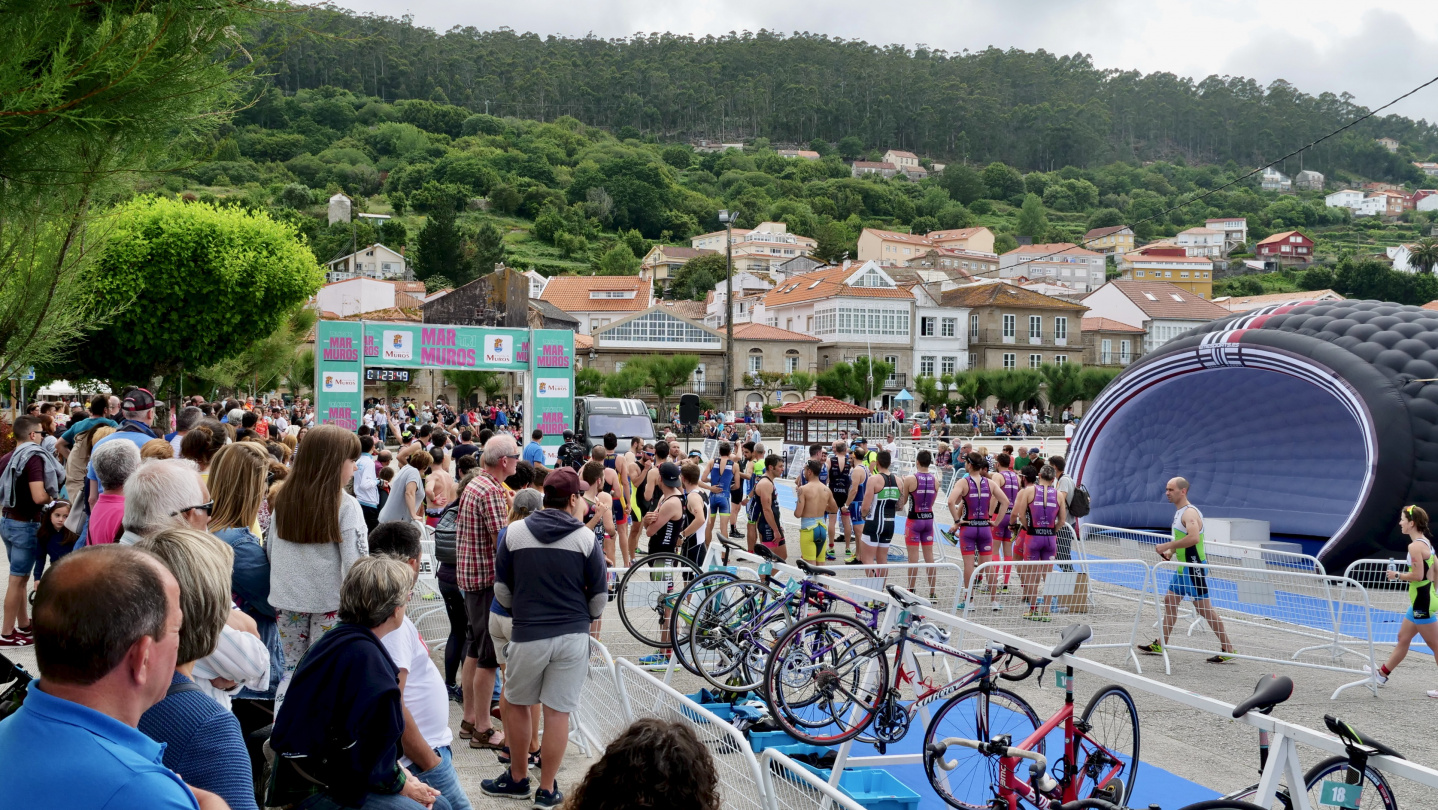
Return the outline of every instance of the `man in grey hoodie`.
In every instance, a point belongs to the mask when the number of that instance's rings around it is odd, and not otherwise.
[[[564,466],[545,478],[543,508],[523,521],[510,524],[496,551],[495,599],[513,614],[513,630],[506,652],[505,696],[511,707],[504,721],[511,751],[529,751],[528,707],[542,703],[545,729],[540,751],[542,766],[533,807],[559,807],[564,798],[554,782],[567,744],[569,714],[577,709],[588,670],[590,622],[602,616],[607,596],[607,572],[601,544],[583,522],[587,507],[577,472]],[[509,769],[493,780],[484,780],[480,786],[487,795],[524,799],[532,792],[526,757],[513,756]]]

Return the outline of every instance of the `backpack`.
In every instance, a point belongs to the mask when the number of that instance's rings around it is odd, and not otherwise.
[[[1086,486],[1078,483],[1070,497],[1068,505],[1068,511],[1070,515],[1076,518],[1086,517],[1090,512],[1090,496]]]
[[[457,500],[444,509],[437,524],[434,528],[435,554],[436,562],[442,565],[457,565],[456,547],[457,543],[457,515],[459,508],[459,504]]]

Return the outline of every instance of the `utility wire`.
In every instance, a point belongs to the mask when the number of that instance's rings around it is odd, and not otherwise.
[[[1301,153],[1337,135],[1418,92],[1438,82],[1438,75],[1431,79],[1387,103],[1366,113],[1343,126],[1287,154],[1261,166],[1225,184],[1179,204],[1125,226],[1133,230],[1139,224],[1164,217],[1170,213],[1198,202],[1218,192],[1235,185],[1267,169]],[[1061,255],[1071,249],[1066,247],[1062,250],[1019,262],[1015,267]],[[1100,237],[1083,241],[1076,246],[1081,248],[1093,243]]]

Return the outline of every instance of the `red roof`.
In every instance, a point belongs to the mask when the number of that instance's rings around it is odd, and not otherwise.
[[[734,338],[744,340],[771,340],[820,342],[819,338],[811,335],[792,331],[764,324],[752,323],[734,325]]]
[[[1256,245],[1274,244],[1286,242],[1290,236],[1301,236],[1305,243],[1312,244],[1312,240],[1305,235],[1298,231],[1287,231],[1276,233],[1256,243]]]
[[[1083,256],[1102,257],[1102,254],[1079,247],[1071,243],[1045,243],[1039,244],[1022,245],[1004,255],[1022,254],[1058,254],[1068,256]]]
[[[1081,321],[1082,332],[1114,332],[1137,333],[1142,334],[1144,330],[1115,320],[1099,317],[1083,317]]]
[[[540,299],[550,303],[569,313],[595,311],[638,312],[651,307],[652,285],[648,280],[635,276],[555,276],[550,279]],[[599,291],[620,291],[633,292],[635,296],[627,298],[592,298],[590,293]]]
[[[786,404],[771,411],[776,415],[805,416],[846,417],[865,418],[873,415],[873,410],[826,396],[817,396],[803,402]]]

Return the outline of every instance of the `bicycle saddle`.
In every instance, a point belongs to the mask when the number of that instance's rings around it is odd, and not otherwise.
[[[1086,625],[1071,625],[1063,631],[1058,645],[1050,653],[1050,658],[1057,658],[1076,651],[1082,643],[1090,638],[1092,634],[1090,626]]]
[[[752,553],[764,559],[775,562],[782,562],[770,549],[762,544],[756,544]],[[741,547],[736,550],[746,550]]]
[[[1349,724],[1330,715],[1324,715],[1324,723],[1332,733],[1348,742],[1356,743],[1375,749],[1381,754],[1400,759],[1407,759],[1403,755],[1390,747],[1363,734]]]
[[[719,538],[719,543],[726,548],[733,551],[748,551],[745,547],[723,538]]]
[[[907,608],[915,605],[926,606],[931,606],[932,602],[896,585],[887,585],[886,590],[901,606]]]
[[[1267,675],[1262,677],[1257,684],[1254,692],[1251,696],[1234,707],[1231,714],[1235,718],[1240,718],[1255,708],[1261,713],[1267,714],[1273,707],[1286,701],[1293,693],[1293,681],[1286,676]]]
[[[834,569],[817,566],[809,563],[802,559],[798,559],[795,563],[798,568],[805,573],[811,575],[835,576],[836,573]]]

